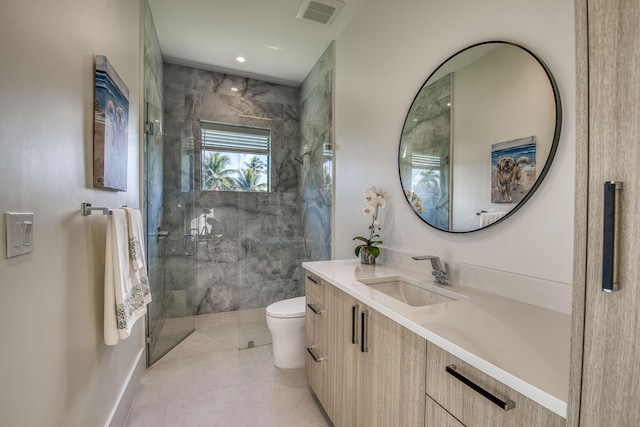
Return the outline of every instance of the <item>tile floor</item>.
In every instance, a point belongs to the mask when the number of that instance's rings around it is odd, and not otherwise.
[[[322,427],[328,425],[306,387],[304,370],[281,370],[273,366],[271,358],[271,344],[238,350],[239,341],[247,331],[240,328],[239,313],[225,313],[196,316],[196,331],[147,370],[141,382],[126,422],[125,427],[240,427],[245,426],[276,427]]]

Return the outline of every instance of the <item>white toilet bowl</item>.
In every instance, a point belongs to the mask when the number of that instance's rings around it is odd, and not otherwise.
[[[266,308],[266,322],[272,336],[272,342],[273,362],[276,367],[286,369],[300,369],[305,367],[305,322],[306,308],[305,297],[298,297],[277,302],[270,305]]]

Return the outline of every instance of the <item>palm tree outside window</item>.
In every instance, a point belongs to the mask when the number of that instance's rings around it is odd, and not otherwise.
[[[270,192],[271,140],[271,133],[270,129],[201,121],[201,190],[253,192]]]

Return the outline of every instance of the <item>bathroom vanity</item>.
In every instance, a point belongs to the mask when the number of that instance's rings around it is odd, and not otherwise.
[[[433,277],[388,265],[365,266],[354,260],[304,262],[307,300],[307,357],[306,364],[308,384],[335,426],[565,426],[569,374],[570,316],[468,287],[431,285]]]

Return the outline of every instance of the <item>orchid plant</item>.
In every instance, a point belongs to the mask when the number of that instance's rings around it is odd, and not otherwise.
[[[370,233],[368,238],[361,236],[354,237],[353,240],[358,240],[364,243],[355,247],[355,255],[359,256],[362,250],[366,249],[372,257],[376,258],[380,254],[380,250],[377,246],[383,243],[380,237],[381,223],[379,219],[378,220],[379,209],[384,208],[387,202],[387,194],[383,189],[373,186],[368,189],[365,196],[365,206],[362,212],[366,215],[372,215],[372,222],[369,227]]]

